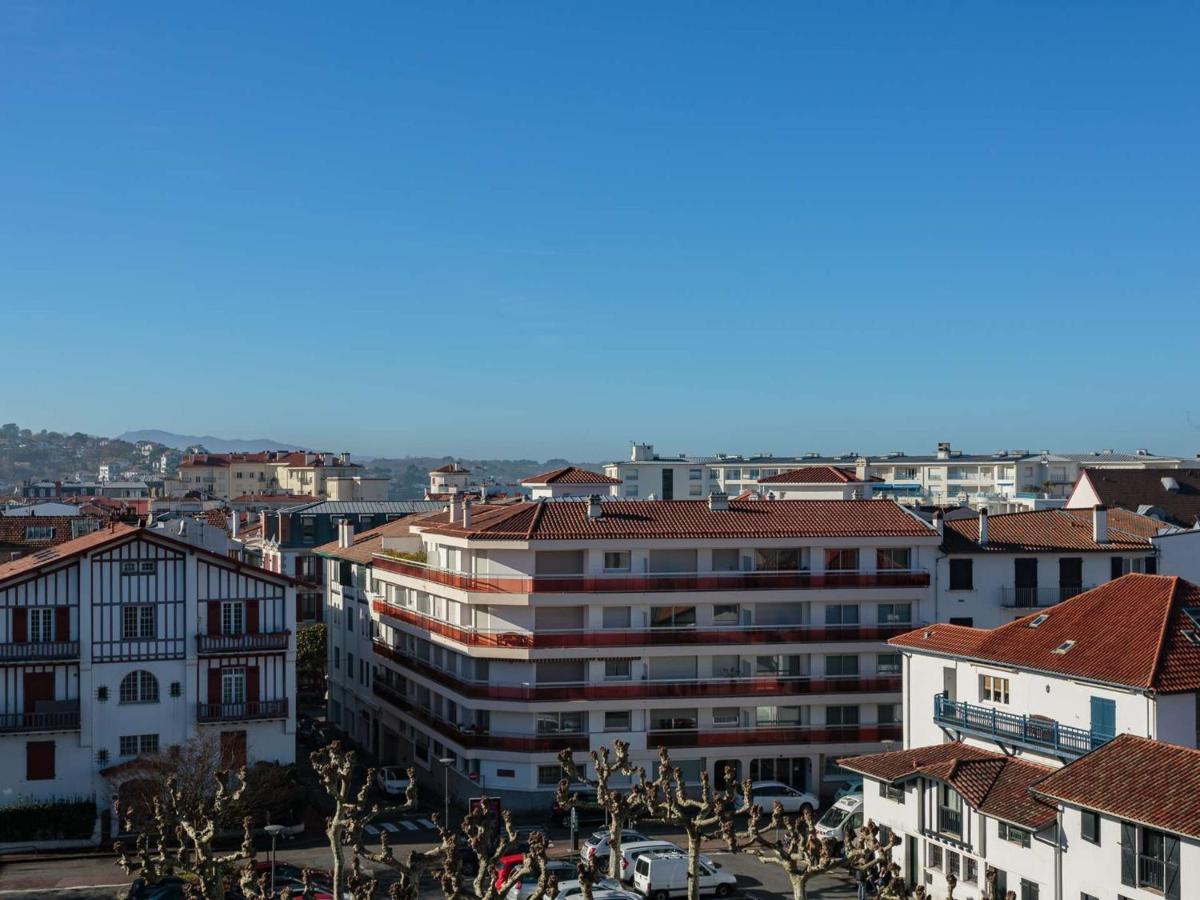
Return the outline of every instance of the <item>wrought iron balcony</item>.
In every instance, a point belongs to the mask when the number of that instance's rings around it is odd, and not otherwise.
[[[1043,587],[1027,587],[1001,586],[1001,604],[1002,608],[1031,609],[1050,607],[1092,588],[1092,586],[1074,585],[1060,585]]]
[[[38,641],[36,642],[0,643],[0,663],[11,662],[64,660],[79,659],[79,641]]]
[[[252,652],[281,651],[287,650],[291,631],[284,630],[275,632],[212,635],[211,634],[197,634],[197,650],[200,655]]]
[[[204,703],[198,705],[198,722],[223,722],[281,718],[286,718],[288,714],[288,699],[256,701],[238,703]]]
[[[1061,724],[1054,720],[1042,717],[1007,713],[993,708],[948,699],[943,693],[934,697],[934,720],[940,725],[963,733],[992,739],[997,742],[1048,753],[1061,757],[1078,757],[1106,743],[1112,736]]]
[[[21,713],[0,713],[0,733],[20,733],[62,731],[74,731],[80,729],[80,712],[77,701],[74,709],[63,709],[52,711]]]

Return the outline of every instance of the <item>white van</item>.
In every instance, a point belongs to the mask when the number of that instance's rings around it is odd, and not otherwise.
[[[850,830],[853,834],[863,823],[863,808],[864,802],[862,793],[854,793],[842,797],[821,816],[816,824],[816,831],[819,838],[834,838],[840,845],[844,839],[845,831]]]
[[[688,862],[686,854],[678,852],[656,852],[640,856],[635,865],[634,889],[650,900],[668,900],[672,897],[686,896],[688,892]],[[703,859],[698,862],[699,890],[701,894],[714,894],[721,899],[727,897],[736,891],[737,881],[735,876],[707,864]]]
[[[622,856],[619,874],[620,880],[624,882],[632,882],[634,876],[637,859],[648,854],[658,852],[684,852],[680,846],[671,842],[659,839],[660,840],[646,840],[621,844]],[[714,862],[705,855],[701,854],[700,860],[710,868],[720,868]]]

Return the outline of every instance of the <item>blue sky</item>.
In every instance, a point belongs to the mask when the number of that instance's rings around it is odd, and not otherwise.
[[[113,433],[137,427],[283,440],[354,452],[598,458],[622,454],[630,438],[685,452],[929,449],[940,439],[968,449],[1117,447],[1193,453],[1200,449],[1196,367],[1200,276],[1200,72],[1195,59],[1196,4],[720,3],[135,4],[16,2],[0,5],[0,304],[6,312],[0,418],[30,427]]]

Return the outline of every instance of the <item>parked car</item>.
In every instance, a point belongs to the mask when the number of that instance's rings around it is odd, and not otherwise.
[[[552,847],[553,843],[550,839],[545,826],[536,826],[519,826],[514,829],[517,837],[517,841],[513,848],[513,852],[523,853],[528,851],[530,837],[536,833],[543,835],[544,841],[546,847]]]
[[[536,891],[538,878],[531,874],[527,874],[509,886],[504,900],[526,900]],[[547,861],[546,865],[549,872],[557,878],[566,878],[577,874],[577,868],[575,864],[566,860],[556,859]],[[510,871],[510,877],[514,872]]]
[[[861,794],[863,791],[863,781],[861,776],[854,776],[849,778],[839,786],[833,797],[834,802],[845,796],[852,794]]]
[[[686,854],[679,852],[656,852],[641,856],[637,861],[633,880],[636,892],[651,900],[668,900],[672,897],[686,896],[688,892],[688,862]],[[729,897],[737,888],[737,878],[731,874],[720,870],[701,859],[698,868],[699,893],[704,894],[714,894],[719,898]]]
[[[764,814],[770,815],[776,800],[782,805],[784,812],[790,815],[802,814],[806,808],[810,811],[815,811],[819,804],[818,799],[812,794],[799,791],[781,782],[775,781],[759,781],[751,783],[752,800],[762,807]]]
[[[569,789],[569,795],[576,796],[584,803],[593,804],[597,803],[597,794],[595,789],[588,785],[571,785]],[[564,828],[569,826],[570,820],[570,808],[561,806],[556,797],[551,812],[551,821]],[[607,814],[601,809],[577,808],[577,816],[580,823],[604,822]]]
[[[671,842],[663,840],[645,840],[622,845],[622,859],[620,873],[620,880],[624,882],[631,882],[634,874],[636,860],[642,856],[656,852],[684,852],[682,848]],[[711,868],[720,868],[707,855],[701,854],[700,859]]]
[[[406,769],[400,767],[392,766],[390,767],[382,767],[377,770],[375,778],[376,785],[381,792],[391,797],[402,797],[408,789],[410,782]]]
[[[581,857],[584,861],[601,860],[606,860],[609,855],[610,847],[610,834],[606,828],[593,833],[583,845],[581,849]],[[622,829],[621,836],[622,847],[627,843],[646,841],[650,839],[640,832],[629,829]]]
[[[593,887],[593,900],[625,900],[621,895],[631,895],[634,899],[639,896],[623,889],[617,880],[603,878],[596,881]],[[558,892],[553,900],[575,900],[582,897],[583,893],[581,882],[576,879],[559,881]]]
[[[275,862],[275,896],[280,895],[285,887],[291,888],[293,895],[299,896],[304,887],[304,868],[290,863]],[[313,891],[313,900],[333,900],[332,887],[332,877],[329,872],[317,869],[309,869],[309,876]],[[260,862],[256,864],[256,872],[270,878],[271,862]]]
[[[826,810],[815,825],[818,837],[836,839],[840,848],[847,830],[854,831],[863,824],[863,794],[859,793],[844,796]]]

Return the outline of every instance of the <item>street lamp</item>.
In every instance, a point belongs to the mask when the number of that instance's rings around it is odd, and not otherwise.
[[[276,844],[277,838],[285,829],[284,826],[276,824],[267,824],[264,829],[271,837],[271,898],[275,896]]]
[[[455,757],[445,757],[437,760],[444,766],[444,821],[446,829],[450,827],[449,814],[449,804],[448,779],[450,767],[455,761]]]

